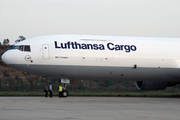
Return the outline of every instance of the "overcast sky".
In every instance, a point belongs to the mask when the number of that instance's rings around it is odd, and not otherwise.
[[[49,35],[56,34],[71,34],[94,35],[100,35],[123,36],[153,37],[176,37],[180,38],[180,0],[0,0],[0,42],[7,38],[9,39],[11,44],[14,44],[16,39],[21,35],[28,38],[39,36]]]

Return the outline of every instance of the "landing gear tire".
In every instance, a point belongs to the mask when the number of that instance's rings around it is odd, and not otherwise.
[[[65,90],[63,90],[62,93],[62,97],[67,97],[68,96],[68,92]]]

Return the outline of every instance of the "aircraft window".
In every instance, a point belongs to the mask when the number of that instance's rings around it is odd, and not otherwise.
[[[23,51],[23,45],[21,45],[17,48],[21,51]]]
[[[24,51],[29,51],[30,53],[31,49],[30,51],[30,46],[29,45],[25,45],[24,47]]]
[[[19,46],[15,45],[17,46],[14,46],[10,49],[18,49]]]

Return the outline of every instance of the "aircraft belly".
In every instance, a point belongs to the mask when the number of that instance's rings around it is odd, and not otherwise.
[[[55,78],[57,79],[61,77],[66,77],[72,79],[94,80],[110,80],[129,81],[176,81],[180,81],[180,78],[179,69],[175,68],[141,68],[139,67],[135,69],[131,67],[121,67],[93,66],[80,66],[60,65],[28,65],[30,66],[24,65],[10,65],[10,66],[23,71],[32,73],[37,75],[46,76],[51,78]]]
[[[180,82],[180,75],[174,74],[170,76],[168,73],[168,72],[173,71],[173,73],[178,70],[177,69],[167,68],[157,69],[159,68],[141,68],[135,69],[128,67],[105,67],[99,66],[101,67],[95,66],[61,66],[62,69],[63,67],[66,71],[66,73],[70,73],[70,74],[66,76],[70,76],[73,79],[78,79],[97,80],[111,80],[130,81],[157,81],[155,80],[162,81],[175,81],[179,80]],[[174,77],[175,76],[177,77]]]

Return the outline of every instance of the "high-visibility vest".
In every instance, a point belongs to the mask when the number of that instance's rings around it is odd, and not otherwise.
[[[59,86],[59,92],[62,92],[62,86]]]

